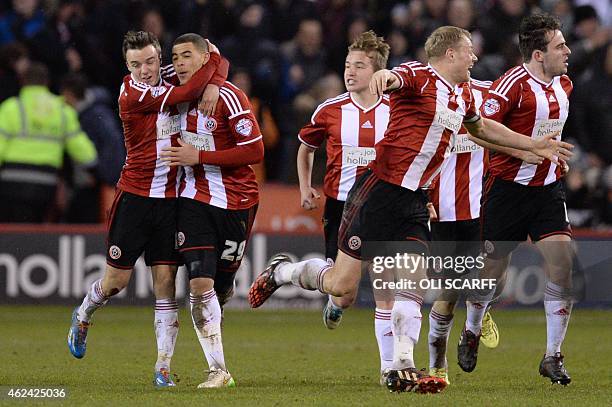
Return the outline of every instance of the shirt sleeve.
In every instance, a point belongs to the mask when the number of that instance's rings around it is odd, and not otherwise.
[[[401,64],[400,66],[394,67],[390,72],[397,77],[400,82],[400,87],[392,91],[394,92],[398,92],[402,94],[405,94],[413,90],[417,79],[415,70],[407,64]]]
[[[221,88],[227,79],[229,71],[229,61],[225,58],[221,57],[219,65],[217,69],[214,73],[209,83],[217,86]]]
[[[489,91],[483,98],[483,101],[480,110],[483,117],[494,120],[503,124],[505,118],[511,110],[517,106],[520,95],[520,87],[523,86],[519,83],[516,83],[511,87],[505,91],[502,81],[506,77],[504,76],[493,83]]]
[[[312,115],[311,121],[301,129],[298,135],[299,141],[307,146],[315,149],[321,146],[327,135],[327,127],[325,118],[326,116],[326,109],[320,105]]]
[[[250,103],[243,92],[237,92],[227,86],[220,89],[220,96],[224,112],[228,118],[228,125],[237,145],[244,145],[255,142],[262,139],[262,134],[257,121],[252,111]]]

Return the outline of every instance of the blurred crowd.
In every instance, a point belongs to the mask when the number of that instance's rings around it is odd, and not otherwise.
[[[372,28],[391,44],[390,67],[412,59],[425,60],[423,46],[426,36],[441,25],[454,25],[470,30],[479,60],[472,71],[473,78],[493,81],[510,67],[521,63],[516,34],[521,18],[536,11],[550,12],[561,19],[565,37],[572,51],[568,72],[574,83],[569,120],[563,136],[577,144],[576,153],[566,180],[570,221],[577,227],[605,227],[612,224],[612,3],[608,0],[263,0],[1,0],[0,5],[0,102],[19,93],[22,75],[33,61],[43,63],[49,69],[49,88],[76,109],[83,128],[98,149],[98,170],[93,172],[96,182],[112,186],[117,179],[125,152],[120,142],[121,129],[116,112],[116,97],[121,79],[127,72],[121,54],[122,37],[130,28],[154,32],[161,41],[164,63],[170,63],[171,41],[184,32],[196,32],[212,40],[231,63],[230,78],[249,95],[260,120],[266,148],[265,164],[257,169],[259,180],[287,183],[296,183],[295,157],[298,131],[307,121],[319,102],[344,92],[342,76],[347,47],[359,33]],[[71,215],[84,199],[96,199],[81,193],[78,171],[64,165],[65,201],[69,202],[55,219],[65,221],[88,221],[92,217]],[[315,179],[322,179],[324,158],[316,159]]]

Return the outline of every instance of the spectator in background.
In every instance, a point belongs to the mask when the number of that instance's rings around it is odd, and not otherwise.
[[[272,0],[270,5],[271,21],[273,21],[273,37],[275,41],[282,43],[288,41],[293,38],[301,21],[306,18],[317,18],[318,14],[315,2],[308,0]]]
[[[145,10],[142,15],[140,22],[140,30],[153,33],[158,39],[162,48],[162,65],[170,64],[172,61],[172,47],[175,35],[171,32],[166,30],[166,26],[164,18],[159,9],[152,7]]]
[[[393,30],[387,37],[387,42],[391,48],[389,58],[389,66],[399,66],[400,64],[414,59],[409,52],[409,41],[406,37],[401,31],[397,30]]]
[[[0,18],[0,45],[16,41],[24,42],[32,38],[45,28],[45,15],[43,11],[39,6],[39,0],[12,0],[13,10],[8,12]]]
[[[87,179],[88,173],[75,173],[75,190],[72,201],[67,212],[67,221],[73,223],[93,223],[105,221],[106,212],[111,206],[115,190],[115,185],[119,178],[125,159],[125,150],[122,130],[117,115],[112,108],[112,97],[105,89],[98,87],[88,87],[87,79],[82,74],[68,74],[63,79],[61,85],[61,93],[67,103],[76,110],[82,128],[93,142],[98,153],[98,163],[95,169],[95,180],[89,180],[79,183],[79,179]]]
[[[279,105],[276,111],[280,130],[282,135],[279,148],[279,156],[270,158],[274,161],[273,173],[278,174],[280,180],[287,182],[294,172],[295,165],[291,164],[297,146],[294,136],[299,129],[298,123],[304,122],[295,116],[299,113],[294,110],[293,101],[299,95],[308,93],[316,82],[325,76],[327,69],[327,52],[323,43],[323,32],[321,22],[315,19],[306,19],[300,22],[298,31],[292,40],[281,45],[282,69],[282,74]]]
[[[518,43],[518,37],[517,35],[520,23],[523,17],[529,15],[529,9],[526,0],[496,0],[492,8],[484,15],[479,19],[482,35],[484,39],[484,52],[488,54],[497,53],[501,50],[504,44],[512,43],[516,46]]]
[[[606,49],[607,45],[610,41],[612,30],[608,27],[603,27],[600,23],[598,16],[594,8],[588,4],[574,9],[574,24],[573,33],[569,38],[572,48],[572,54],[569,59],[569,65],[568,69],[570,74],[576,80],[587,70],[605,58]]]
[[[612,165],[612,43],[606,49],[604,56],[593,64],[575,83],[574,90],[571,101],[572,107],[568,125],[570,135],[586,150],[589,158],[589,167],[600,167]]]
[[[247,70],[241,69],[234,70],[231,81],[235,85],[242,90],[250,101],[252,111],[259,125],[263,137],[264,149],[265,147],[264,161],[251,165],[255,173],[257,180],[260,185],[265,181],[267,172],[265,159],[268,152],[273,151],[278,147],[279,141],[279,131],[273,116],[269,107],[263,103],[259,98],[251,95],[252,85],[251,78]]]
[[[369,29],[369,21],[365,15],[357,14],[351,18],[350,22],[346,25],[343,34],[340,38],[343,41],[337,41],[333,46],[330,44],[326,44],[329,51],[329,56],[328,60],[329,64],[329,68],[339,75],[343,75],[347,47],[361,34]]]
[[[0,102],[10,97],[17,96],[19,92],[19,85],[24,74],[31,62],[27,48],[20,43],[15,42],[4,45],[0,49]]]
[[[9,98],[0,105],[0,196],[0,222],[16,222],[39,223],[45,221],[45,215],[53,205],[59,180],[58,171],[62,166],[65,151],[79,165],[92,167],[96,160],[96,151],[94,145],[80,128],[76,112],[48,90],[49,75],[46,67],[39,63],[32,63],[24,73],[22,89],[17,97]]]
[[[327,53],[325,48],[322,44],[322,26],[319,20],[312,19],[307,19],[300,22],[298,31],[292,40],[281,45],[281,52],[284,62],[283,82],[284,88],[282,92],[285,100],[291,100],[298,94],[309,89],[318,79],[323,77],[327,70]]]
[[[220,43],[220,48],[223,53],[230,61],[233,67],[239,67],[246,70],[253,79],[252,86],[253,93],[270,104],[278,94],[280,70],[280,56],[278,45],[269,39],[270,35],[269,29],[271,25],[265,8],[260,3],[251,3],[244,7],[239,16],[239,22],[235,33]]]

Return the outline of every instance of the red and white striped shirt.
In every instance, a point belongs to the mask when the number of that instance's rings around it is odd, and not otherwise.
[[[228,81],[220,89],[220,96],[213,117],[203,115],[198,109],[198,101],[179,105],[180,117],[181,138],[201,150],[210,151],[219,151],[256,142],[262,142],[262,134],[247,97],[244,92]],[[250,208],[258,203],[258,186],[254,172],[249,165],[234,167],[223,167],[215,165],[202,164],[191,167],[184,167],[185,177],[181,184],[180,196],[197,200],[224,209],[237,210]]]
[[[444,161],[439,175],[433,183],[430,193],[430,197],[438,215],[438,222],[471,220],[479,218],[483,174],[485,170],[488,154],[481,146],[469,140],[466,129],[462,126],[460,133],[454,138],[450,147],[450,154]],[[479,109],[488,89],[493,82],[480,81],[472,79],[470,83],[475,102],[476,108]]]
[[[400,88],[390,93],[390,119],[388,128],[383,139],[376,146],[376,159],[371,165],[376,175],[383,180],[413,190],[429,186],[439,171],[452,134],[458,134],[463,122],[475,122],[480,119],[469,84],[465,83],[453,87],[430,66],[416,61],[402,64],[391,71],[400,81]]]
[[[567,75],[557,76],[549,83],[545,83],[531,74],[524,64],[511,69],[493,83],[486,99],[481,107],[483,116],[498,121],[514,131],[529,137],[536,138],[562,131],[569,112],[569,97],[573,88],[573,84]],[[561,170],[547,159],[540,165],[528,164],[519,159],[503,154],[491,152],[489,172],[495,177],[525,185],[534,186],[550,185],[561,177]],[[556,139],[561,140],[561,133]]]
[[[152,86],[136,81],[129,74],[124,77],[119,96],[119,111],[123,126],[127,154],[126,161],[117,185],[119,189],[141,196],[157,198],[177,198],[180,178],[180,167],[170,167],[159,159],[162,149],[171,146],[178,146],[177,140],[180,130],[180,116],[175,104],[192,99],[200,93],[203,85],[209,82],[218,68],[220,59],[219,54],[211,54],[211,60],[200,70],[195,73],[191,81],[184,86],[176,87],[166,80],[173,76],[172,70],[166,67],[162,71],[163,77],[157,86]]]
[[[367,166],[375,157],[374,145],[383,139],[389,120],[389,97],[385,95],[369,108],[361,107],[348,92],[333,98],[329,99],[319,105],[313,114],[310,122],[302,128],[297,138],[304,144],[316,149],[326,140],[327,163],[324,184],[324,192],[326,196],[342,201],[346,200],[349,191],[358,177],[366,170]]]

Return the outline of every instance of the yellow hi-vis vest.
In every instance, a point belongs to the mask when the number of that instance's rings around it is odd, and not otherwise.
[[[49,184],[55,184],[57,180],[57,171],[63,164],[64,150],[77,164],[88,166],[95,164],[97,156],[93,143],[81,129],[76,111],[65,103],[59,96],[53,94],[44,86],[23,86],[18,97],[9,98],[0,105],[0,180]]]

